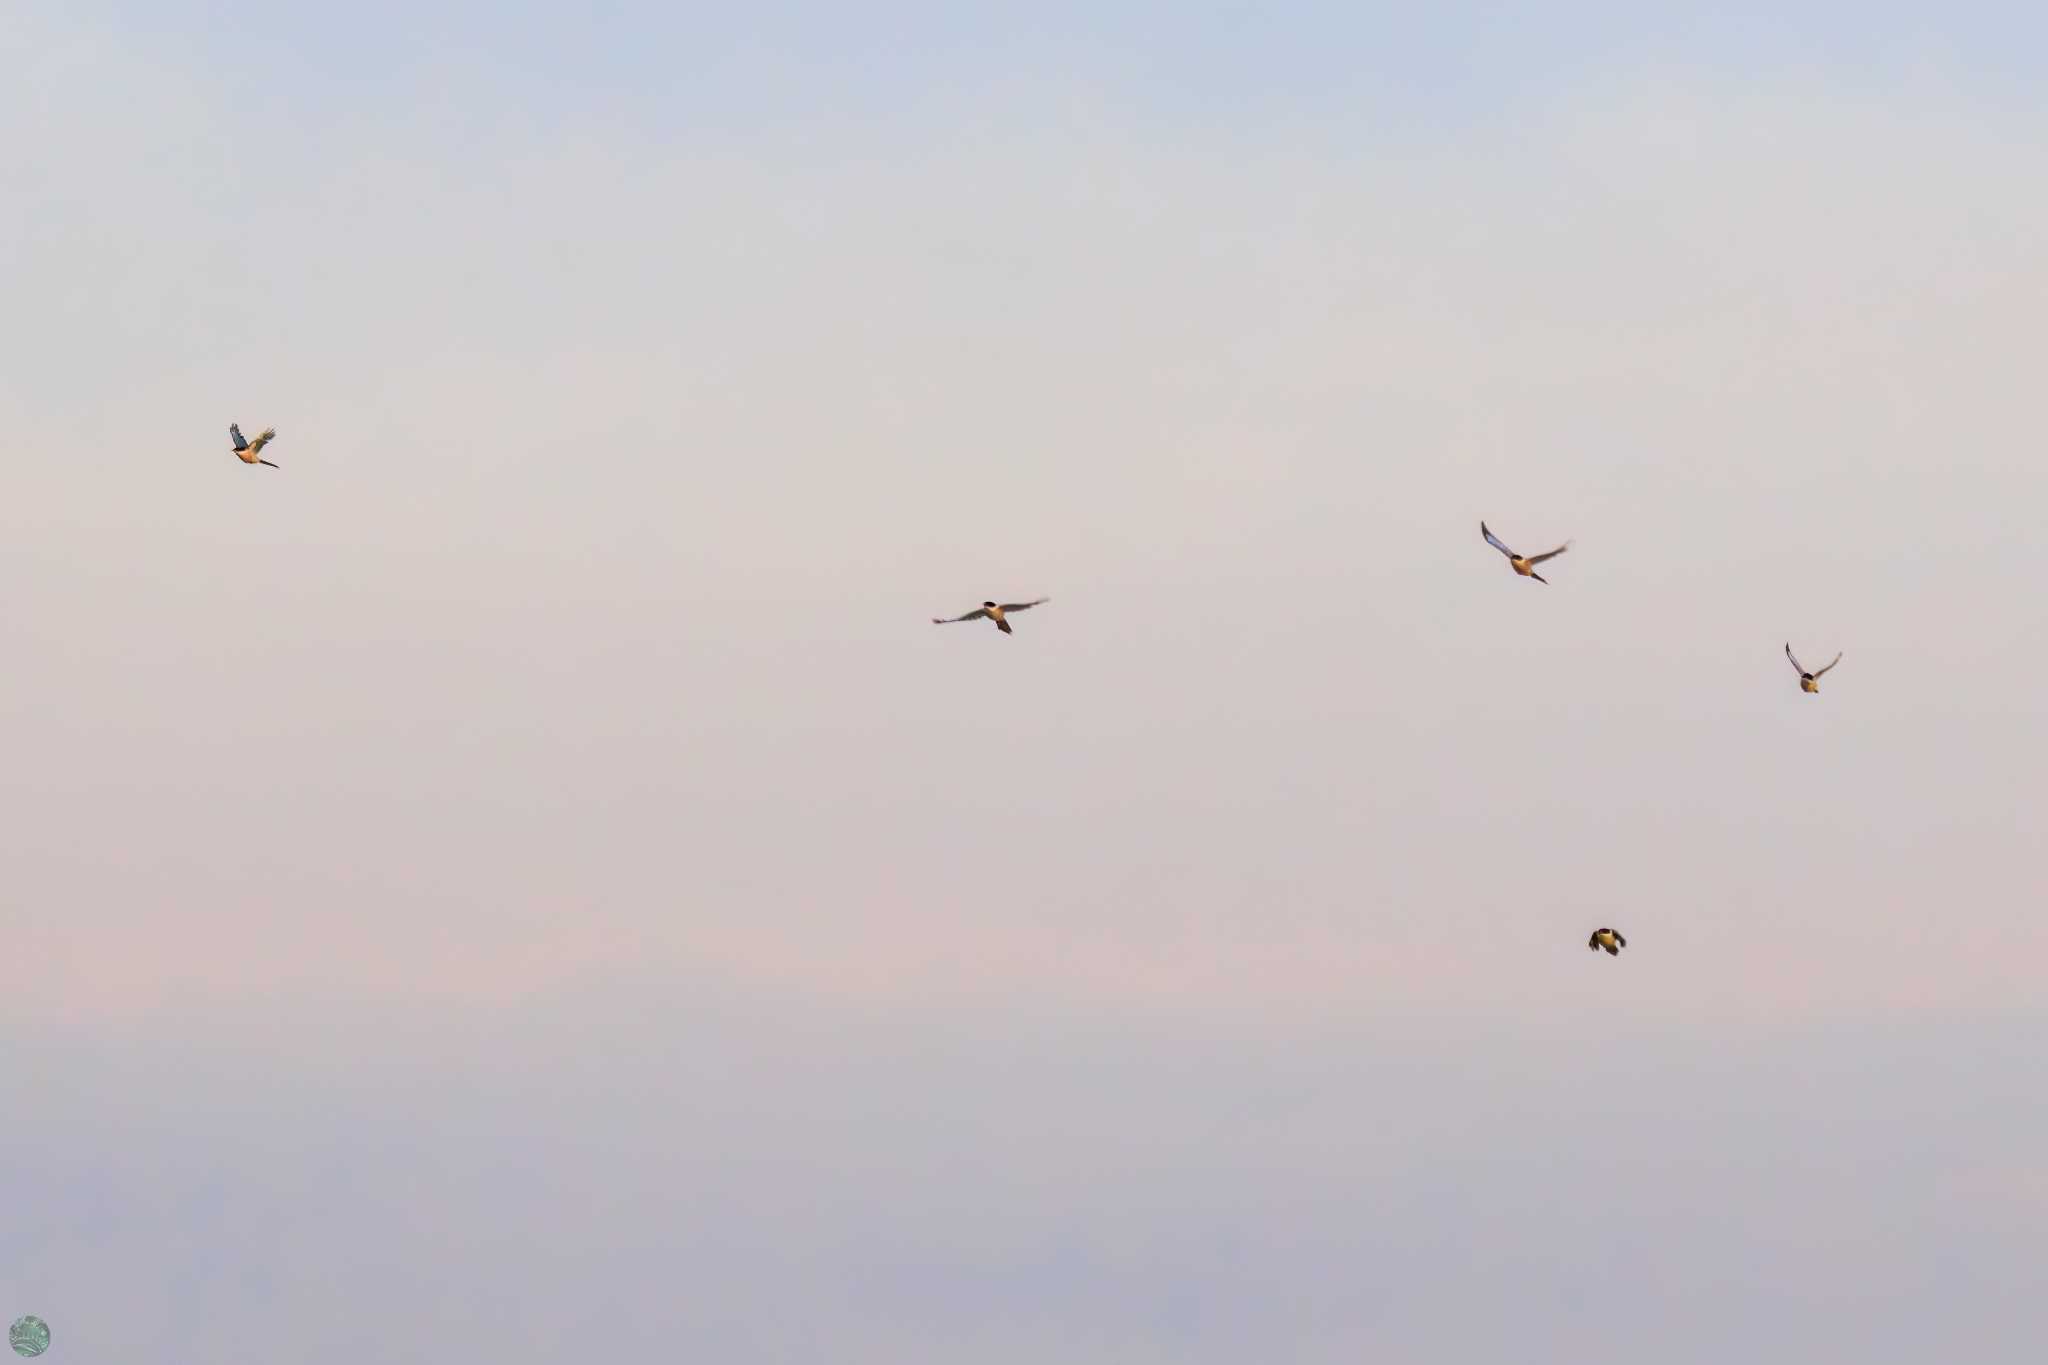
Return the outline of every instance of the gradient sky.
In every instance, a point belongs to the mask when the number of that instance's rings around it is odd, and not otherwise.
[[[724,6],[27,4],[0,13],[0,377],[6,996],[0,1000],[0,1313],[49,1319],[53,1361],[1098,1363],[2032,1361],[2048,1331],[2042,881],[2041,361],[2048,304],[2048,17],[2027,6],[1760,5],[1645,18],[1643,6]],[[1516,580],[1476,534],[1481,516],[1518,547],[1576,540],[1545,588]],[[1011,639],[929,617],[1047,593]],[[279,428],[274,472],[229,457],[228,421]],[[1813,663],[1847,652],[1818,699],[1797,692],[1784,641]],[[1583,946],[1601,923],[1632,940],[1618,961]]]

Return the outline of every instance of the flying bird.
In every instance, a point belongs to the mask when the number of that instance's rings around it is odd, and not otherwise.
[[[274,468],[280,467],[258,456],[265,445],[276,437],[275,428],[266,428],[252,442],[245,440],[237,423],[231,423],[229,430],[233,443],[233,451],[244,463],[265,465]]]
[[[1486,542],[1506,556],[1515,573],[1547,585],[1547,580],[1533,571],[1535,567],[1565,552],[1571,546],[1569,541],[1555,549],[1545,553],[1533,556],[1520,556],[1494,536],[1482,521],[1481,526],[1482,534]]]
[[[1020,612],[1049,601],[1049,597],[1042,597],[1028,602],[1001,604],[991,601],[985,601],[980,608],[954,618],[933,618],[933,624],[946,624],[963,622],[986,618],[992,620],[1000,631],[1006,635],[1014,633],[1006,618],[1009,613]]]
[[[1800,672],[1800,687],[1802,691],[1811,694],[1818,694],[1817,679],[1838,664],[1842,656],[1840,652],[1829,664],[1816,671],[1808,672],[1793,654],[1787,641],[1785,648],[1786,655],[1793,667]]]
[[[1589,950],[1597,951],[1604,948],[1610,956],[1618,956],[1619,950],[1626,946],[1626,940],[1621,934],[1610,928],[1602,927],[1595,931],[1588,941]]]

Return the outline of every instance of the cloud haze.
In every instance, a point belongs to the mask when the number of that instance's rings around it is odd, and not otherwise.
[[[2015,1359],[2040,1335],[2043,1099],[2021,1039],[2039,1035],[2040,615],[2027,518],[2048,487],[2034,447],[2048,218],[2043,116],[1970,41],[1812,62],[1796,43],[1754,67],[1623,35],[1563,77],[1464,95],[1338,81],[1315,48],[1368,42],[1348,18],[1296,16],[1277,37],[1189,21],[1139,76],[1134,18],[1049,21],[1091,60],[1066,61],[1018,20],[891,13],[893,66],[849,76],[779,16],[759,46],[721,27],[695,87],[623,37],[689,52],[683,20],[622,13],[616,35],[522,15],[436,68],[377,10],[355,25],[254,17],[229,79],[173,15],[143,6],[86,21],[48,9],[8,21],[0,169],[25,210],[0,225],[0,415],[11,435],[3,526],[10,993],[0,1007],[10,1211],[0,1310],[42,1314],[68,1360],[638,1359],[916,1361]],[[1396,35],[1426,64],[1466,49],[1490,81],[1510,59],[1461,17]],[[1545,589],[1516,581],[1477,537],[1479,517],[1521,548],[1575,540]],[[992,596],[1044,594],[1014,636],[924,623]],[[275,472],[228,458],[227,421],[279,427]],[[1817,699],[1800,696],[1780,646],[1846,657]],[[1618,962],[1582,947],[1603,922],[1632,938]],[[1242,104],[1197,97],[1234,71]]]

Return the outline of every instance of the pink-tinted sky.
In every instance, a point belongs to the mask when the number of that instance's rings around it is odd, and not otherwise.
[[[0,220],[1,370],[6,891],[0,1317],[40,1312],[67,1360],[936,1362],[2026,1360],[2042,1337],[2048,1117],[2040,1082],[2042,637],[2036,550],[2048,120],[2007,59],[2034,21],[1978,14],[1938,42],[1888,13],[1850,52],[1797,27],[1618,33],[1594,6],[1518,48],[1468,13],[1427,22],[1299,12],[1244,33],[1219,18],[898,14],[873,72],[850,76],[779,18],[758,41],[719,20],[714,100],[649,54],[710,43],[667,11],[596,19],[422,17],[433,46],[377,5],[347,23],[136,4],[92,15],[34,5],[0,33],[0,163],[16,212]],[[1480,517],[1519,548],[1576,541],[1542,587],[1516,580],[1477,536]],[[1049,592],[1010,637],[929,617]],[[279,428],[274,472],[229,457],[228,421]],[[1779,651],[1846,659],[1808,698]],[[1584,949],[1602,923],[1631,938],[1619,961]]]

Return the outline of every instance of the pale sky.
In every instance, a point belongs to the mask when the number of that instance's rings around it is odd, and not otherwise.
[[[2031,524],[2048,504],[2039,422],[2048,291],[2048,19],[2034,9],[1830,4],[1645,19],[1642,6],[1463,7],[733,6],[71,5],[29,0],[0,16],[0,380],[6,995],[0,1002],[0,1318],[44,1316],[55,1362],[833,1361],[835,1365],[1238,1365],[1242,1362],[2032,1361],[2048,1331],[2048,1094],[2042,1083],[2042,589]],[[1524,550],[1575,541],[1534,586],[1480,542],[1478,520]],[[929,618],[1049,593],[1012,636]],[[279,429],[270,471],[231,458],[227,423]],[[1812,664],[1846,653],[1817,698],[1798,692],[1784,642]],[[1610,923],[1631,940],[1618,960],[1584,946]]]

